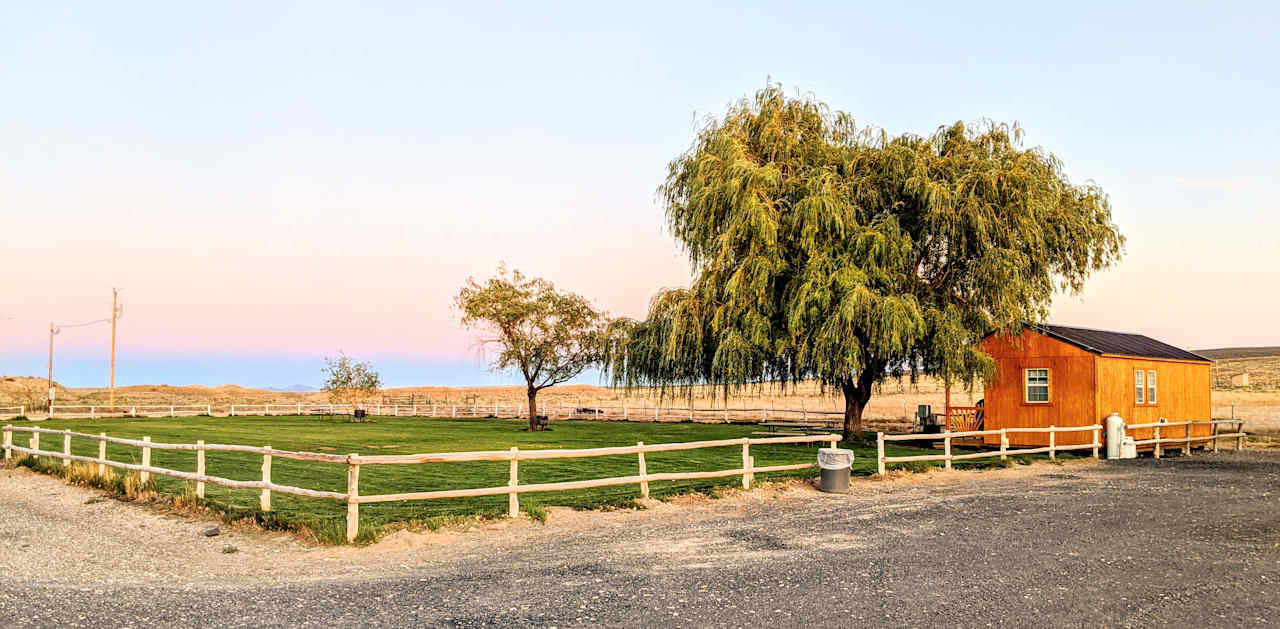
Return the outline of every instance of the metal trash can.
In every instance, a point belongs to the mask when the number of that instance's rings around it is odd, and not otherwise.
[[[1124,436],[1119,449],[1119,458],[1124,459],[1137,459],[1137,449],[1135,439],[1131,436]]]
[[[848,491],[850,478],[850,469],[854,459],[854,453],[851,449],[833,448],[819,448],[818,453],[818,463],[821,470],[820,488],[822,492],[837,493],[843,493]]]

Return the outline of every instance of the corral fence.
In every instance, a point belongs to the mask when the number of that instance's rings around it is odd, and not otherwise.
[[[1097,424],[1087,426],[1063,427],[1007,428],[992,430],[947,432],[930,434],[889,435],[877,432],[877,470],[880,475],[885,473],[887,463],[922,461],[944,461],[946,469],[952,469],[952,461],[961,460],[999,457],[1001,461],[1007,460],[1008,456],[1046,453],[1054,461],[1058,452],[1092,448],[1092,457],[1097,459],[1102,446],[1101,431],[1103,427]],[[1135,445],[1153,445],[1153,456],[1160,458],[1164,444],[1183,444],[1183,452],[1189,454],[1194,443],[1219,452],[1219,439],[1235,439],[1235,450],[1242,449],[1245,435],[1242,420],[1207,420],[1203,421],[1164,422],[1125,425],[1125,431],[1148,429],[1154,429],[1153,439],[1135,440]],[[885,456],[885,442],[941,439],[944,445],[942,454],[889,457]],[[952,454],[952,439],[982,437],[1000,435],[999,449],[960,454]],[[1010,449],[1008,435],[1019,433],[1049,433],[1049,445],[1029,448]],[[1057,445],[1056,438],[1057,433],[1092,431],[1092,443],[1072,445]],[[1212,435],[1192,436],[1192,426],[1212,426]],[[1183,437],[1162,436],[1161,429],[1166,431],[1183,426]],[[1221,432],[1219,426],[1229,424],[1236,426],[1232,432]]]
[[[1189,421],[1175,422],[1163,421],[1152,423],[1125,425],[1125,431],[1152,429],[1152,438],[1139,440],[1135,439],[1135,446],[1152,445],[1154,458],[1161,458],[1166,444],[1182,444],[1183,453],[1189,455],[1192,445],[1197,442],[1204,447],[1211,447],[1214,452],[1219,451],[1219,439],[1235,439],[1235,450],[1243,449],[1243,441],[1247,434],[1243,429],[1244,421],[1219,419],[1206,421]],[[1212,426],[1212,434],[1208,436],[1198,435],[1193,436],[1192,426]],[[1182,437],[1171,436],[1177,427],[1182,427]],[[1232,425],[1233,429],[1228,432],[1221,432],[1220,426]]]
[[[514,518],[519,514],[518,496],[522,493],[560,491],[637,484],[642,498],[648,498],[650,482],[715,478],[741,475],[743,488],[749,488],[755,474],[816,468],[817,463],[808,463],[755,467],[750,445],[789,444],[829,442],[833,448],[842,437],[836,434],[757,438],[745,438],[705,441],[596,448],[522,451],[515,447],[508,450],[392,455],[337,455],[279,450],[266,446],[207,444],[202,440],[194,444],[153,443],[149,436],[137,440],[61,430],[6,425],[3,429],[4,459],[12,459],[13,452],[61,459],[66,467],[74,461],[97,465],[97,474],[102,475],[110,467],[138,472],[144,484],[153,473],[196,482],[195,494],[203,499],[206,483],[241,489],[260,490],[260,509],[270,512],[272,491],[314,498],[339,500],[347,504],[346,539],[353,542],[359,533],[359,504],[501,495],[509,495],[508,514]],[[509,481],[506,486],[387,494],[361,495],[359,491],[360,467],[370,465],[407,465],[470,461],[509,461]],[[519,461],[630,455],[638,456],[638,475],[535,484],[519,484],[518,472]],[[741,446],[742,466],[735,469],[648,474],[644,455],[650,453]],[[348,471],[346,492],[325,491],[275,484],[271,479],[273,457],[345,465]],[[210,451],[251,453],[262,455],[261,480],[246,481],[210,476],[205,473],[205,453]],[[195,452],[195,472],[190,472],[151,466],[152,449]],[[132,464],[109,460],[106,455],[106,443],[141,448],[141,464]],[[97,458],[71,454],[72,437],[98,442]],[[62,451],[40,449],[41,434],[62,437]],[[28,448],[13,444],[14,433],[30,433]]]
[[[82,418],[86,417],[92,419],[112,417],[185,417],[205,415],[210,417],[213,413],[213,404],[199,405],[54,405],[50,407],[49,418]]]
[[[13,418],[26,416],[26,407],[22,406],[15,406],[11,407],[0,407],[0,418],[10,419]]]
[[[962,431],[925,434],[888,435],[877,432],[877,473],[884,475],[887,463],[922,461],[944,461],[945,469],[951,469],[953,460],[962,460],[999,457],[1003,462],[1009,456],[1031,454],[1048,453],[1050,459],[1055,460],[1057,452],[1082,449],[1092,449],[1092,457],[1098,458],[1101,445],[1101,425],[1066,427],[1006,428],[991,430]],[[906,440],[942,440],[944,444],[944,454],[889,457],[885,456],[885,442]],[[963,438],[984,437],[1000,435],[1000,449],[960,454],[952,454],[952,439]],[[1008,435],[1017,433],[1049,433],[1049,445],[1041,447],[1010,449]],[[1056,435],[1060,433],[1092,431],[1093,438],[1091,443],[1075,445],[1056,445]]]
[[[54,405],[49,418],[88,418],[162,416],[172,417],[206,415],[247,416],[293,416],[350,414],[360,406],[375,416],[472,418],[489,417],[518,419],[528,416],[528,404],[505,404],[500,402],[456,404],[437,403],[387,404],[375,402],[362,404],[243,403],[224,405],[207,404],[199,405]],[[844,412],[770,407],[714,408],[632,405],[601,405],[588,403],[584,405],[537,405],[538,413],[552,419],[573,419],[643,421],[695,421],[710,422],[748,421],[759,422],[782,421],[829,425],[835,427],[843,422]]]

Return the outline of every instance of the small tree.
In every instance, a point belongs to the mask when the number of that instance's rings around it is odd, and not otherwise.
[[[324,357],[326,365],[323,371],[325,378],[322,389],[328,392],[330,402],[355,405],[365,399],[376,394],[382,386],[381,378],[369,362],[358,362],[341,352],[337,358]]]
[[[586,299],[576,294],[557,291],[552,283],[544,279],[526,277],[517,270],[499,269],[499,275],[482,284],[469,277],[455,299],[455,304],[463,314],[462,324],[483,333],[482,344],[494,346],[499,351],[492,361],[494,370],[518,369],[526,381],[529,412],[529,430],[538,431],[536,395],[539,391],[570,380],[601,359],[602,337],[605,319]]]

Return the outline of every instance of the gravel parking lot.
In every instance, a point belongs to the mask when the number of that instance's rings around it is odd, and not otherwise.
[[[0,611],[9,626],[271,626],[275,625],[584,626],[991,626],[1264,626],[1280,623],[1280,451],[1248,450],[1111,463],[1086,461],[981,472],[932,473],[885,481],[860,480],[849,495],[826,495],[795,484],[713,500],[686,499],[640,511],[597,513],[554,512],[549,525],[501,521],[472,531],[430,534],[399,533],[369,548],[308,547],[286,536],[234,529],[212,538],[199,535],[209,522],[116,502],[20,469],[0,470],[0,574]]]

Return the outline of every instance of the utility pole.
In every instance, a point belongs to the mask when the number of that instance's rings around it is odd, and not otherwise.
[[[111,319],[111,340],[110,361],[109,404],[111,412],[114,412],[114,395],[116,340],[117,319],[119,314],[118,299],[118,288],[112,287],[113,295]]]
[[[51,321],[49,332],[49,353],[47,366],[48,370],[47,381],[48,391],[47,395],[51,411],[53,400],[53,390],[52,371],[53,349],[54,335],[58,332],[55,324]]]

